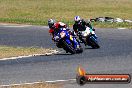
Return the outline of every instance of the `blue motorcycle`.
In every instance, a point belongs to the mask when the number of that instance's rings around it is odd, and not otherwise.
[[[72,54],[78,53],[82,53],[83,52],[83,48],[82,50],[80,43],[76,40],[76,37],[75,37],[68,32],[66,28],[60,28],[60,29],[57,33],[54,38],[56,42],[57,47],[59,48],[63,48],[66,52],[67,54],[68,52]]]

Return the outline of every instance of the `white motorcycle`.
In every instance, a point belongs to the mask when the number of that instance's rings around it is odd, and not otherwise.
[[[89,46],[90,46],[95,49],[100,48],[99,44],[98,43],[97,38],[98,38],[93,30],[94,29],[92,29],[88,27],[87,26],[85,31],[79,31],[78,34],[80,40],[84,39],[82,40],[84,40],[83,44],[84,43]]]

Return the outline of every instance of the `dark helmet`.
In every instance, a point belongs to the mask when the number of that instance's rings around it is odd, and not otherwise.
[[[54,24],[56,22],[52,19],[49,19],[48,21],[48,25],[50,29]]]

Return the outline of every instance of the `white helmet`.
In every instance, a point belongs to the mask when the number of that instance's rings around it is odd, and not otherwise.
[[[75,22],[77,22],[81,20],[82,19],[78,16],[75,16],[74,19]]]

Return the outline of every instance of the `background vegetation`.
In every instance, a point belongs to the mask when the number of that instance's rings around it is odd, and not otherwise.
[[[42,25],[47,25],[47,21],[49,18],[53,18],[58,20],[59,21],[64,21],[72,25],[74,16],[78,15],[84,18],[85,19],[93,18],[101,16],[108,16],[116,18],[117,17],[125,19],[132,19],[132,0],[0,0],[0,22],[4,22],[19,23],[37,24]],[[132,26],[131,24],[127,24],[128,26]],[[117,25],[120,26],[125,25],[123,24],[121,25]],[[98,26],[101,25],[100,22]]]

